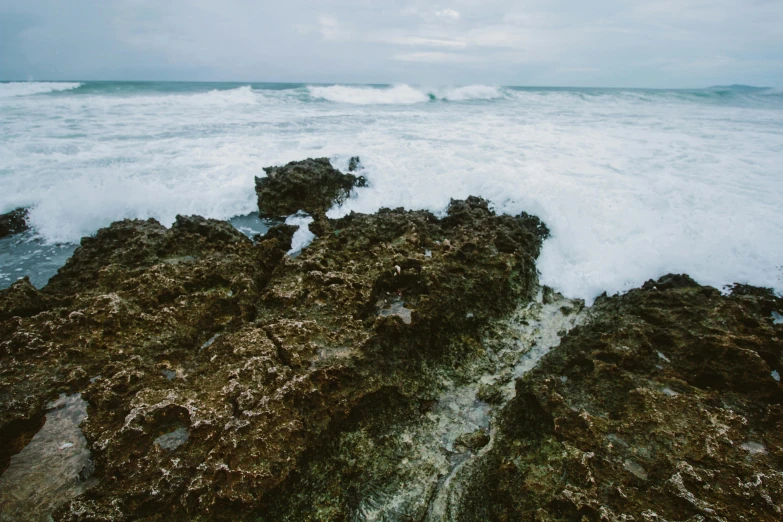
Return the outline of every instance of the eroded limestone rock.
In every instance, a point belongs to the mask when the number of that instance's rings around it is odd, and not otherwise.
[[[600,298],[590,312],[589,323],[571,331],[540,365],[516,383],[516,395],[498,419],[493,449],[460,476],[460,489],[453,497],[449,520],[677,520],[780,520],[783,515],[783,390],[770,373],[783,365],[783,326],[774,324],[769,311],[778,308],[782,301],[771,293],[745,287],[727,297],[712,288],[700,286],[686,276],[671,275],[620,296]]]
[[[366,178],[352,174],[344,174],[332,167],[328,157],[292,162],[280,167],[268,167],[264,169],[266,177],[256,177],[256,189],[260,214],[266,217],[279,217],[291,215],[301,210],[309,214],[322,214],[336,203],[340,204],[346,200],[354,187],[366,186]],[[359,158],[351,158],[350,172],[357,170],[360,165]]]
[[[482,326],[513,309],[518,301],[529,299],[536,286],[535,262],[545,229],[535,217],[495,215],[480,198],[453,202],[442,220],[427,212],[384,209],[374,215],[352,214],[338,220],[321,219],[321,235],[294,260],[284,254],[290,247],[292,227],[281,227],[255,243],[223,222],[181,216],[169,230],[153,220],[119,222],[82,241],[81,247],[46,287],[36,294],[22,283],[0,293],[6,319],[0,323],[0,394],[5,408],[0,412],[0,444],[21,447],[37,430],[49,401],[61,393],[80,392],[89,405],[89,415],[81,426],[95,462],[97,486],[55,511],[54,520],[253,520],[264,513],[270,494],[358,408],[389,392],[400,396],[406,404],[435,399],[444,379],[460,373],[454,361],[470,360],[483,350],[479,340]],[[382,302],[399,302],[409,313],[404,316],[382,314]]]

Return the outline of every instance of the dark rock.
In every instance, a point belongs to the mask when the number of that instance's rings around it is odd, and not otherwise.
[[[361,163],[361,159],[357,156],[353,157],[351,157],[349,161],[348,171],[351,172],[355,172],[355,171],[363,169],[363,167]]]
[[[0,238],[20,233],[26,231],[28,227],[27,219],[28,215],[28,209],[24,208],[18,208],[6,214],[0,215]]]
[[[775,293],[738,284],[728,297],[683,275],[669,275],[620,296],[600,297],[589,311],[538,284],[535,262],[548,229],[534,215],[497,215],[483,198],[452,201],[445,216],[394,208],[329,220],[324,211],[348,195],[358,178],[338,173],[323,159],[288,164],[258,182],[260,201],[272,216],[311,211],[317,239],[295,259],[287,256],[296,227],[280,224],[253,242],[225,222],[181,215],[169,230],[154,220],[119,221],[86,239],[58,274],[40,292],[25,279],[0,292],[0,471],[33,437],[44,422],[48,404],[62,394],[83,394],[89,415],[80,426],[91,450],[90,489],[55,509],[53,520],[232,520],[276,521],[378,519],[445,520],[780,520],[783,509],[783,391],[776,377],[783,371],[783,327],[771,318],[783,305]],[[552,323],[564,336],[535,369],[516,381],[516,396],[509,401],[512,369],[484,381],[475,372],[509,356],[515,369],[521,353],[502,348],[506,320],[527,326],[533,343],[543,338],[542,325],[515,311],[542,306],[571,320]],[[442,441],[453,441],[453,451],[440,451]],[[442,410],[454,413],[442,424]]]
[[[19,448],[39,426],[48,402],[62,394],[80,392],[89,404],[89,417],[80,425],[92,451],[97,485],[53,514],[56,520],[253,520],[290,480],[307,454],[321,451],[362,404],[381,415],[393,405],[378,398],[394,394],[403,410],[417,415],[419,402],[431,397],[432,390],[461,371],[452,361],[470,359],[481,351],[481,327],[533,295],[536,280],[535,261],[542,243],[536,220],[495,215],[482,199],[452,203],[454,211],[441,220],[428,212],[381,209],[376,215],[351,214],[339,220],[320,219],[326,232],[294,259],[285,256],[295,227],[278,226],[254,243],[222,221],[180,216],[169,230],[153,220],[120,221],[84,240],[73,256],[40,293],[23,281],[1,292],[0,349],[0,447]],[[408,311],[408,321],[382,313],[394,303]],[[516,243],[506,253],[493,247],[499,233]],[[188,434],[177,438],[177,446],[159,444],[173,433]]]
[[[454,444],[455,451],[461,452],[468,451],[476,452],[485,447],[490,441],[490,437],[486,430],[480,429],[473,432],[462,435],[457,438]]]
[[[770,373],[783,368],[783,326],[770,324],[763,312],[781,304],[779,298],[760,289],[742,288],[737,296],[725,296],[682,275],[669,275],[622,295],[600,300],[591,311],[589,324],[572,330],[538,367],[517,382],[517,395],[500,414],[493,448],[455,479],[462,485],[462,495],[454,500],[453,520],[780,520],[783,506],[783,389]]]
[[[332,167],[328,158],[318,158],[289,163],[281,167],[265,167],[266,177],[256,178],[256,188],[259,209],[261,217],[279,217],[291,215],[300,210],[312,215],[326,212],[333,204],[342,204],[349,196],[352,189],[357,186],[366,186],[366,179],[350,174],[344,174]]]

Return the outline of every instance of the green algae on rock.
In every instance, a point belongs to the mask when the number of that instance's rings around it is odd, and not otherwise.
[[[781,308],[781,299],[768,292],[741,286],[733,295],[723,296],[713,288],[700,286],[686,276],[671,275],[620,296],[599,298],[589,313],[589,322],[565,335],[560,346],[544,358],[538,367],[516,382],[516,396],[499,415],[493,449],[462,474],[459,493],[453,496],[450,520],[539,520],[543,521],[602,520],[687,521],[704,520],[778,521],[783,517],[783,387],[770,374],[783,366],[783,326],[773,324],[769,311]]]
[[[255,179],[259,210],[262,217],[281,217],[293,214],[300,210],[310,214],[325,213],[334,203],[341,204],[346,200],[353,188],[366,186],[366,178],[352,174],[344,174],[333,168],[328,157],[291,162],[284,166],[265,168],[266,176]],[[360,167],[359,157],[351,158],[349,171],[353,172]]]

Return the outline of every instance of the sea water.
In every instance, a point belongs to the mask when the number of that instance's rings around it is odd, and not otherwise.
[[[255,211],[254,176],[263,176],[263,167],[311,157],[328,157],[344,171],[351,156],[360,155],[370,185],[329,214],[336,217],[351,211],[372,212],[383,206],[444,212],[450,199],[478,195],[490,200],[498,212],[530,212],[541,217],[551,230],[538,263],[542,281],[568,296],[591,301],[598,293],[622,291],[669,272],[688,273],[701,283],[719,287],[738,282],[783,289],[783,92],[773,89],[630,90],[624,89],[526,88],[479,85],[454,87],[273,84],[82,82],[0,83],[0,213],[21,206],[30,207],[31,235],[0,242],[0,287],[34,271],[36,284],[44,284],[52,269],[80,238],[118,219],[152,217],[169,226],[180,213],[227,219]]]

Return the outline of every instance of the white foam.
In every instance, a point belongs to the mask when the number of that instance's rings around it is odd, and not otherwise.
[[[308,90],[311,96],[316,99],[321,99],[333,102],[357,105],[409,105],[428,102],[434,100],[456,101],[489,100],[505,97],[503,93],[499,88],[485,85],[473,85],[453,88],[439,89],[433,89],[415,88],[405,84],[395,86],[382,88],[374,87],[360,87],[337,85],[324,87],[310,86]]]
[[[214,89],[205,93],[199,93],[187,95],[176,95],[176,101],[192,102],[197,104],[214,105],[257,104],[263,100],[263,95],[254,91],[251,86],[248,85],[233,89],[220,90]]]
[[[36,94],[44,94],[59,91],[73,90],[80,87],[82,83],[64,82],[11,82],[7,83],[0,83],[0,98],[11,97],[35,95]]]
[[[404,84],[387,88],[357,87],[338,85],[323,87],[309,86],[308,91],[313,98],[341,103],[359,105],[378,105],[399,104],[406,105],[426,102],[430,100],[428,94]]]
[[[285,224],[297,226],[299,227],[292,237],[292,243],[291,248],[288,252],[289,255],[297,254],[303,249],[307,247],[316,237],[309,229],[309,224],[313,222],[313,218],[307,214],[301,211],[297,212],[299,213],[290,216],[285,220]]]
[[[451,199],[477,195],[491,200],[499,212],[538,214],[551,230],[538,263],[542,282],[569,296],[592,300],[596,295],[626,290],[670,272],[688,273],[698,281],[718,288],[737,282],[783,289],[783,179],[780,175],[783,104],[752,107],[699,102],[697,97],[629,91],[517,91],[499,88],[500,98],[466,100],[484,88],[430,90],[438,99],[464,97],[461,103],[393,103],[394,98],[425,101],[426,92],[407,86],[387,88],[333,86],[259,92],[248,87],[200,93],[143,92],[131,95],[90,94],[87,88],[68,96],[22,96],[3,99],[3,128],[0,137],[0,212],[32,204],[31,221],[48,241],[75,241],[118,219],[155,217],[168,226],[178,213],[223,218],[256,210],[253,178],[265,167],[310,157],[332,157],[335,165],[345,169],[349,156],[360,155],[370,184],[329,215],[399,206],[443,212]],[[353,102],[313,102],[314,92],[335,98],[354,96]]]
[[[505,97],[502,91],[495,87],[484,85],[472,85],[450,89],[442,93],[435,92],[437,98],[449,101],[489,100]]]

